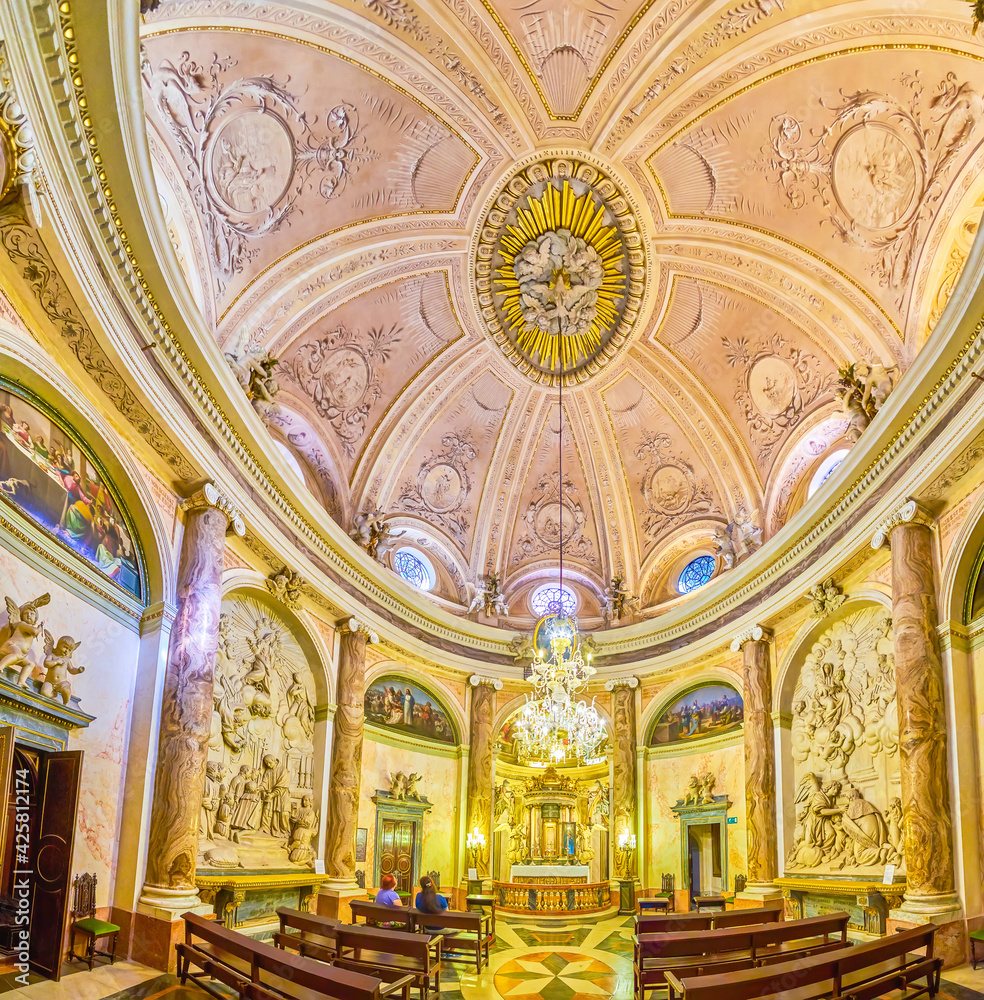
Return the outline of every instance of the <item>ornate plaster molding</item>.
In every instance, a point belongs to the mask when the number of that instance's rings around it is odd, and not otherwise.
[[[503,687],[503,683],[501,679],[483,675],[475,674],[470,677],[469,682],[472,687],[487,686],[491,687],[496,691],[500,691]]]
[[[351,617],[338,625],[338,631],[343,634],[348,633],[361,633],[366,635],[368,645],[376,645],[380,644],[380,639],[378,634],[367,624],[354,617]]]
[[[747,641],[767,641],[771,640],[773,634],[771,630],[759,624],[756,624],[739,632],[732,641],[730,647],[732,652],[739,652]]]
[[[640,684],[638,677],[634,676],[623,676],[619,677],[611,678],[605,682],[605,690],[611,692],[617,687],[628,687],[632,689],[638,688]]]
[[[181,504],[181,509],[186,512],[191,512],[209,507],[213,507],[223,512],[226,516],[233,531],[240,537],[245,536],[245,525],[240,512],[232,500],[223,493],[211,482],[206,482],[204,486]]]
[[[934,518],[915,500],[910,498],[895,509],[891,515],[876,528],[871,540],[872,549],[880,549],[888,540],[891,532],[894,528],[906,523],[921,524],[931,527],[935,525]]]
[[[5,196],[13,187],[20,187],[23,192],[24,203],[30,210],[34,220],[39,219],[37,200],[34,195],[33,176],[37,161],[34,132],[23,105],[18,97],[12,78],[5,42],[0,38],[0,131],[2,131],[8,159],[6,179],[0,197]]]

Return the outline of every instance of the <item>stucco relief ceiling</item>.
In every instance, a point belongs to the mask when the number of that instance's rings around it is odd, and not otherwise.
[[[514,596],[552,575],[561,525],[572,578],[597,598],[615,573],[649,602],[665,599],[664,573],[689,552],[710,551],[715,530],[744,518],[771,535],[781,529],[806,474],[847,429],[836,395],[839,366],[883,364],[901,378],[926,336],[925,324],[955,272],[947,263],[984,185],[984,46],[970,31],[970,14],[946,1],[923,2],[890,17],[870,2],[793,4],[786,0],[357,0],[256,4],[239,0],[167,0],[144,21],[144,102],[172,240],[219,346],[245,342],[275,354],[281,391],[271,429],[309,467],[330,514],[348,528],[356,513],[379,506],[431,543],[453,579],[471,584],[493,569]],[[557,398],[563,368],[563,432]]]

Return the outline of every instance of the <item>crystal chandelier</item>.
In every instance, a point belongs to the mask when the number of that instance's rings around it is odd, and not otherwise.
[[[521,763],[582,763],[594,756],[605,738],[605,726],[594,705],[575,700],[595,671],[590,662],[591,654],[582,657],[576,617],[562,615],[558,602],[536,624],[533,635],[534,656],[530,670],[534,693],[521,710],[517,719],[515,733]],[[559,398],[558,473],[563,497],[563,370],[560,371]],[[559,548],[560,588],[563,589],[563,510],[559,518]]]

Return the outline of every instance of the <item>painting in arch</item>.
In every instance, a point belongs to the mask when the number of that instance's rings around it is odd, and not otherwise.
[[[447,710],[436,696],[420,687],[418,683],[396,675],[387,675],[373,681],[367,688],[364,700],[364,706],[366,721],[392,732],[397,732],[428,740],[451,744],[457,743],[454,726]]]
[[[137,599],[142,596],[139,558],[128,523],[97,457],[65,423],[40,400],[30,400],[26,391],[0,380],[0,495],[60,544],[66,546]]]
[[[655,745],[701,740],[707,737],[731,732],[741,726],[743,721],[743,700],[741,694],[732,687],[725,684],[703,684],[690,690],[673,700],[659,715],[653,725],[651,743]]]

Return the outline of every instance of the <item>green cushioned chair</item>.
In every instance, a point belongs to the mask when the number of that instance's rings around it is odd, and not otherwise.
[[[978,942],[984,942],[984,930],[978,930],[970,933],[969,935],[971,946],[971,952],[973,969],[976,971],[978,962],[979,961],[976,955],[976,947]]]
[[[97,879],[95,874],[83,873],[75,876],[73,883],[73,906],[71,921],[69,960],[77,959],[86,962],[91,969],[96,955],[110,958],[110,964],[114,963],[117,938],[120,929],[117,925],[96,918],[95,893]],[[86,952],[77,956],[75,952],[75,941],[77,933],[83,935],[88,941]],[[96,949],[97,940],[110,936],[112,940],[110,951],[100,951]]]

